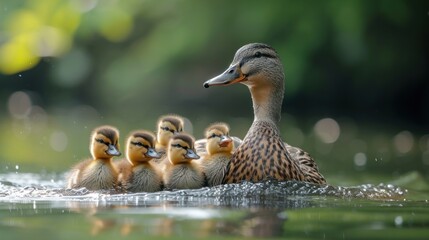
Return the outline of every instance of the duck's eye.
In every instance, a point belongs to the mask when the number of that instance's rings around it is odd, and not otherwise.
[[[258,51],[255,53],[255,57],[258,58],[260,58],[262,55],[262,53]]]
[[[209,139],[217,137],[220,137],[220,135],[218,135],[214,133],[208,137]]]
[[[133,145],[146,148],[149,148],[149,146],[144,144],[140,142],[131,142]]]
[[[108,143],[101,139],[96,139],[95,138],[96,142],[103,144],[108,145]]]
[[[174,144],[170,145],[173,147],[180,148],[187,150],[189,148],[187,146],[183,146],[179,144]]]
[[[170,127],[160,127],[162,130],[167,131],[168,131],[174,134],[176,131],[173,129],[168,128]]]

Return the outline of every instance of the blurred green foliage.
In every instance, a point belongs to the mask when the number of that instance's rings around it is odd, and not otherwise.
[[[428,174],[429,154],[428,126],[429,120],[428,41],[429,3],[425,1],[385,0],[343,1],[338,0],[322,1],[203,1],[191,0],[157,1],[44,0],[32,1],[3,0],[0,4],[0,146],[0,160],[9,171],[19,164],[20,170],[35,171],[39,170],[62,171],[75,162],[88,155],[88,140],[91,129],[100,124],[112,124],[120,127],[122,139],[131,130],[139,128],[154,129],[157,118],[165,113],[176,113],[187,117],[193,123],[187,127],[198,138],[202,137],[202,130],[213,121],[226,121],[231,125],[233,134],[243,138],[252,120],[251,104],[248,90],[243,86],[203,89],[202,82],[225,70],[239,46],[252,42],[265,42],[276,48],[285,66],[286,78],[286,93],[284,103],[282,127],[284,139],[313,153],[327,177],[340,178],[354,172],[357,177],[365,169],[389,176],[417,169],[424,174]],[[336,143],[322,143],[312,128],[318,120],[326,117],[334,118],[342,130]],[[400,150],[394,143],[395,136],[404,130],[409,134],[397,137],[412,145],[410,149]],[[366,157],[364,166],[354,164],[358,152],[364,153]]]

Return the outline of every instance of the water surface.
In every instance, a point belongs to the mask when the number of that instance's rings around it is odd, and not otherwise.
[[[216,238],[223,237],[237,238],[250,236],[257,237],[319,239],[372,239],[426,239],[429,235],[429,214],[427,198],[419,200],[409,200],[409,196],[414,193],[405,189],[388,184],[370,185],[361,185],[352,187],[322,186],[296,182],[284,182],[268,181],[256,184],[247,182],[193,190],[165,191],[154,193],[119,194],[107,191],[92,192],[85,189],[64,189],[64,174],[46,174],[8,173],[0,175],[0,230],[3,239],[39,238],[44,239],[70,239],[99,237],[103,239],[113,239],[125,236],[135,239],[165,237],[184,239],[204,237]]]

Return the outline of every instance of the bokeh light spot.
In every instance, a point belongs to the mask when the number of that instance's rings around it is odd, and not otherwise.
[[[68,139],[66,134],[64,132],[60,131],[56,131],[52,133],[50,137],[50,144],[53,150],[60,152],[64,151],[67,147],[68,143]]]
[[[0,47],[0,72],[7,74],[14,74],[19,72],[25,70],[29,69],[35,66],[40,60],[34,53],[29,44],[30,39],[27,38],[27,36],[20,36],[15,38],[11,41],[5,44]]]
[[[414,138],[411,132],[407,131],[402,131],[395,136],[393,140],[394,146],[398,153],[404,154],[409,152],[413,148],[414,142]]]
[[[127,13],[119,9],[115,9],[111,8],[106,10],[105,15],[106,13],[106,18],[102,22],[100,29],[101,33],[104,37],[110,41],[115,42],[120,42],[128,37],[133,27],[133,22],[131,16]]]
[[[8,107],[10,115],[14,118],[19,119],[23,119],[27,118],[30,113],[32,103],[30,98],[28,94],[24,92],[20,91],[17,91],[12,94],[9,98],[8,103]]]
[[[327,143],[333,143],[337,141],[340,135],[340,127],[339,125],[334,119],[330,118],[325,118],[320,120],[314,125],[314,130],[316,134],[322,142]]]
[[[403,220],[402,216],[396,216],[394,220],[395,224],[397,227],[402,226],[403,222]]]
[[[365,166],[367,162],[367,157],[365,153],[359,152],[354,155],[354,164],[359,167]]]
[[[64,33],[61,29],[50,27],[42,27],[38,32],[37,37],[35,40],[35,51],[37,55],[42,57],[51,56],[58,56],[69,50],[71,44],[71,40],[69,36]]]

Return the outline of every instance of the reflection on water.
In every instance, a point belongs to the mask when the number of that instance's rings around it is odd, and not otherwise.
[[[411,203],[419,205],[407,208],[410,202],[404,201],[406,190],[390,185],[362,185],[354,187],[319,186],[305,183],[268,181],[260,183],[251,183],[247,182],[193,190],[164,191],[155,193],[118,194],[104,191],[94,192],[83,189],[73,190],[64,188],[63,175],[9,173],[0,175],[0,233],[20,239],[33,236],[40,231],[47,231],[53,234],[45,239],[58,239],[60,235],[73,234],[79,237],[98,236],[105,238],[116,238],[122,236],[159,236],[176,238],[226,236],[265,237],[281,237],[290,236],[312,238],[346,236],[354,231],[346,229],[385,229],[396,228],[428,226],[429,220],[427,206],[427,202]]]

